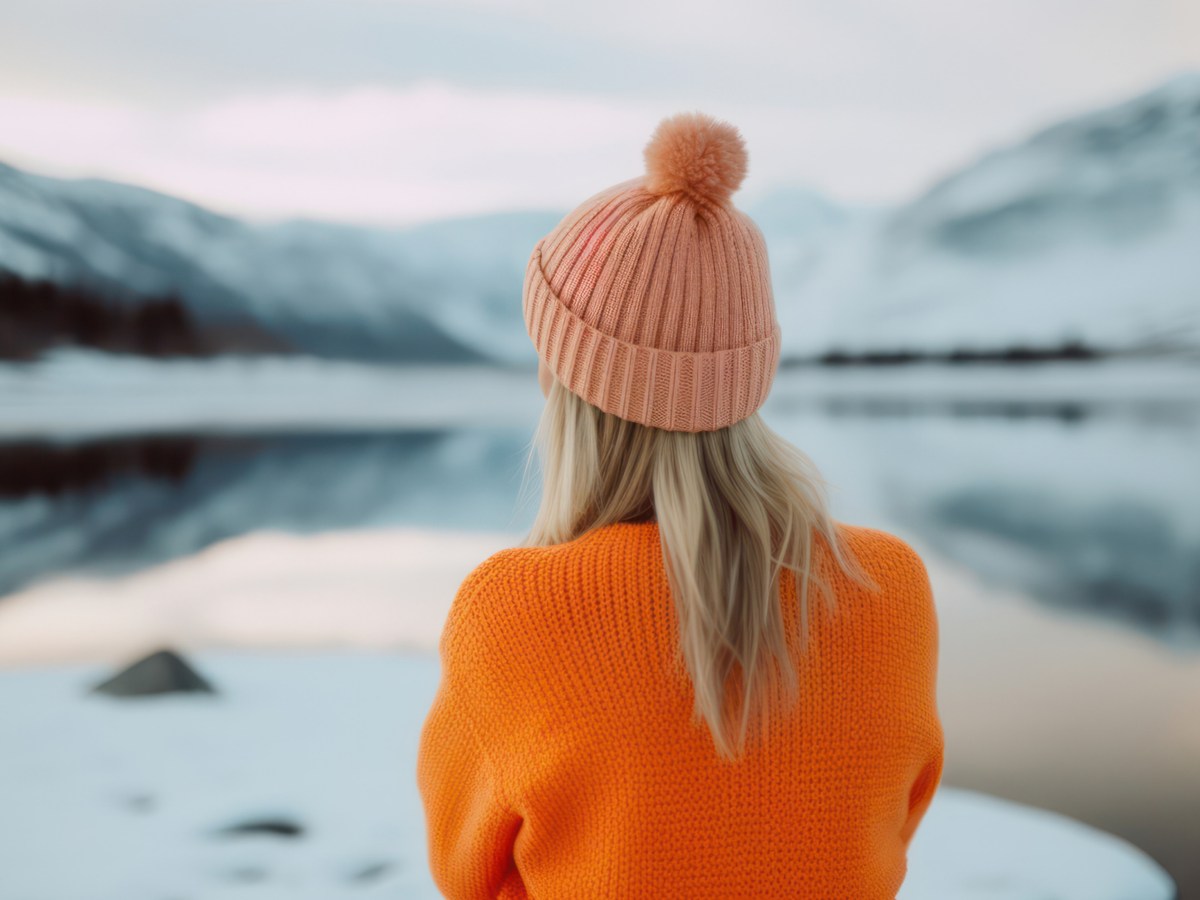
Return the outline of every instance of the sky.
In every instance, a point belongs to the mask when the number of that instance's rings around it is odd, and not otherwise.
[[[659,119],[681,110],[701,110],[735,124],[746,140],[750,163],[742,199],[784,185],[809,187],[851,204],[900,203],[986,151],[1018,140],[1057,119],[1137,94],[1183,71],[1200,69],[1200,3],[1188,0],[818,0],[536,2],[532,0],[204,0],[5,0],[0,6],[0,161],[49,175],[104,177],[141,184],[258,221],[297,216],[386,225],[520,208],[569,209],[600,189],[643,172],[642,149]]]

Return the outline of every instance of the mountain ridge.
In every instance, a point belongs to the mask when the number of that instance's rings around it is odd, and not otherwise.
[[[1083,344],[1109,353],[1174,349],[1200,354],[1200,255],[1190,251],[1200,244],[1200,72],[1181,75],[1141,95],[1037,129],[1024,138],[990,150],[895,208],[852,209],[800,185],[778,185],[744,206],[765,233],[786,359],[816,359],[831,353],[878,354],[904,349],[934,355],[956,351]],[[23,278],[89,286],[127,301],[177,294],[200,323],[247,322],[303,353],[384,361],[533,363],[521,316],[520,292],[528,251],[567,211],[526,209],[382,228],[298,219],[254,224],[156,190],[97,178],[56,179],[0,163],[0,268]]]

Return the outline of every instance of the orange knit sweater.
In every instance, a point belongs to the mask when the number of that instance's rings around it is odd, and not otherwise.
[[[773,717],[764,740],[752,728],[746,757],[733,763],[718,758],[706,725],[693,721],[691,683],[672,655],[678,631],[655,522],[610,524],[556,546],[505,548],[471,571],[455,597],[440,641],[441,683],[420,735],[417,781],[426,815],[428,856],[434,881],[447,898],[534,898],[542,900],[597,898],[808,898],[859,900],[894,897],[906,873],[906,849],[942,778],[943,736],[936,703],[937,623],[930,582],[922,560],[907,543],[881,530],[839,524],[850,546],[884,591],[872,594],[839,573],[822,539],[815,542],[816,564],[837,592],[838,611],[831,615],[813,587],[810,649],[797,660],[801,701],[788,718]],[[793,653],[798,647],[795,578],[785,569],[782,595]]]

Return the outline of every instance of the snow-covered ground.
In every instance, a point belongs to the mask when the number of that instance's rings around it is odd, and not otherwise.
[[[437,365],[394,367],[302,357],[225,357],[214,360],[153,361],[145,358],[66,349],[32,365],[0,365],[0,437],[80,437],[134,433],[244,431],[265,432],[375,428],[421,428],[472,423],[486,425],[534,418],[543,399],[532,371],[496,367]]]
[[[192,475],[136,502],[137,473],[77,496],[27,496],[5,504],[0,533],[18,559],[50,558],[0,604],[0,743],[7,763],[0,784],[0,899],[160,898],[197,890],[218,897],[436,896],[425,872],[421,813],[411,778],[415,737],[436,682],[434,646],[456,585],[475,563],[519,537],[508,526],[511,484],[490,497],[481,485],[506,485],[519,440],[459,432],[464,423],[525,435],[542,405],[532,372],[444,367],[392,369],[301,359],[158,363],[68,351],[31,367],[0,367],[0,437],[73,440],[148,433],[277,432],[442,429],[451,437],[414,461],[366,442],[361,453],[251,455],[241,469],[216,454],[217,480]],[[1185,599],[1197,533],[1195,482],[1186,478],[1194,455],[1200,370],[1177,362],[1112,362],[1090,365],[783,370],[763,413],[781,434],[811,453],[831,482],[844,521],[899,524],[930,562],[944,633],[942,697],[955,770],[968,781],[1122,828],[1153,812],[1165,832],[1194,820],[1199,671],[1192,643],[1180,639],[1174,658],[1126,627],[1091,616],[1048,615],[1029,601],[1046,556],[1058,567],[1046,581],[1062,605],[1063,584],[1119,570],[1134,602],[1157,594]],[[904,898],[1171,897],[1160,869],[1126,843],[1064,818],[944,787],[914,845]],[[182,648],[222,690],[221,696],[121,702],[84,693],[112,667],[164,644]],[[103,562],[101,550],[163,540],[149,567],[108,579],[56,571]],[[922,412],[950,407],[1084,410],[1083,417],[838,415],[861,404],[867,410]],[[301,837],[216,837],[215,829],[263,816],[293,818],[306,829]],[[258,528],[346,528],[365,522],[385,529],[298,535]],[[465,519],[428,528],[434,503],[454,506]],[[1187,604],[1155,627],[1186,638]],[[1015,509],[998,501],[1022,491],[1040,502]],[[1037,508],[1037,529],[1004,517]],[[195,552],[198,536],[236,535]],[[405,515],[362,504],[367,492]],[[1126,766],[1136,766],[1127,783],[1112,780]]]
[[[414,780],[416,739],[438,681],[436,642],[456,586],[478,561],[519,537],[511,532],[458,533],[400,530],[302,536],[256,533],[218,544],[202,553],[119,579],[50,578],[0,603],[0,738],[7,762],[0,772],[0,896],[52,900],[139,900],[201,889],[210,897],[437,896],[425,866],[423,816]],[[1170,899],[1172,886],[1160,868],[1131,844],[1061,816],[975,792],[943,787],[912,847],[904,898]],[[952,723],[982,703],[977,678],[962,678],[969,665],[978,666],[978,630],[1016,634],[1029,629],[1031,612],[974,580],[966,570],[928,557],[944,634],[948,746],[967,749]],[[86,693],[116,666],[165,645],[183,649],[219,693],[122,700]],[[1145,646],[1114,630],[1100,633],[1103,670],[1144,666]],[[1003,695],[1015,697],[1043,684],[1056,659],[1039,651]],[[299,836],[217,834],[228,826],[266,818],[302,828]],[[1180,670],[1160,672],[1159,693],[1174,683],[1178,710],[1189,704]],[[1043,629],[1050,644],[1068,646],[1061,621]],[[1200,734],[1178,734],[1175,741],[1200,741]]]
[[[257,433],[282,431],[507,424],[535,421],[543,402],[533,369],[446,365],[390,367],[298,357],[158,361],[78,350],[61,350],[37,364],[0,365],[0,438],[37,437],[81,438],[100,435],[253,430]],[[1002,366],[926,364],[869,368],[798,367],[780,370],[763,410],[765,416],[819,403],[899,403],[920,407],[956,404],[1088,405],[1098,411],[1195,408],[1200,398],[1200,364],[1184,360],[1148,359]]]
[[[350,653],[254,655],[224,652],[195,656],[196,667],[217,687],[218,695],[175,695],[121,700],[86,693],[109,670],[92,665],[0,671],[0,746],[5,747],[5,765],[0,771],[0,895],[27,900],[133,900],[178,896],[293,900],[372,896],[431,898],[439,896],[427,870],[423,811],[415,780],[417,738],[440,674],[436,656]],[[900,896],[906,900],[1017,900],[1052,897],[1058,900],[1171,900],[1174,887],[1162,870],[1129,843],[1054,814],[973,792],[942,787],[911,847],[908,877]],[[222,829],[266,820],[298,833],[230,835]]]

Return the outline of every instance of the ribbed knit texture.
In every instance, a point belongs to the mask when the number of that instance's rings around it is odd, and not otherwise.
[[[558,546],[502,549],[470,572],[454,599],[440,643],[442,680],[420,736],[417,779],[426,814],[429,864],[437,885],[446,898],[534,898],[542,900],[593,898],[817,898],[821,900],[894,898],[905,874],[907,847],[941,780],[944,741],[936,701],[938,628],[931,587],[923,562],[908,544],[884,531],[840,524],[850,546],[884,591],[872,594],[843,576],[819,539],[816,565],[837,591],[839,610],[831,616],[813,595],[811,645],[798,661],[801,701],[789,717],[779,717],[733,764],[717,757],[706,725],[693,720],[691,683],[673,655],[679,628],[666,578],[656,522],[610,524]],[[782,596],[792,649],[799,645],[795,578],[785,572]]]
[[[687,194],[659,195],[646,190],[644,175],[596,193],[566,217],[536,245],[527,265],[523,297],[524,320],[537,352],[564,385],[591,404],[620,417],[667,430],[706,431],[728,426],[754,412],[765,400],[779,363],[781,335],[775,315],[765,240],[752,219],[728,203],[699,203]]]

